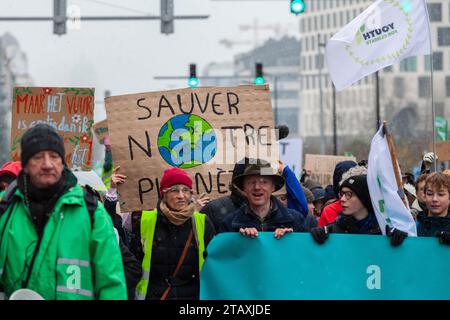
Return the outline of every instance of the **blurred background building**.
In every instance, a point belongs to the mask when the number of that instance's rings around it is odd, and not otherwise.
[[[231,86],[247,84],[253,84],[255,77],[255,63],[261,63],[263,67],[264,82],[269,83],[272,99],[272,104],[274,115],[274,120],[276,124],[288,124],[291,136],[300,134],[300,62],[300,41],[292,36],[285,35],[278,39],[270,38],[260,45],[249,51],[236,55],[233,62],[213,62],[204,67],[200,76],[200,86]]]
[[[278,40],[272,39],[267,40],[264,44],[248,52],[237,55],[234,59],[234,66],[236,74],[240,76],[249,76],[252,80],[255,76],[255,63],[262,63],[264,76],[265,81],[269,83],[272,97],[272,104],[274,115],[274,120],[276,124],[288,124],[291,134],[299,134],[299,116],[301,106],[299,102],[300,86],[300,42],[294,37],[286,36]]]
[[[321,140],[320,121],[321,116],[324,122],[325,154],[333,154],[333,140],[332,87],[326,64],[323,60],[326,41],[374,2],[370,0],[342,0],[306,1],[307,13],[300,16],[301,52],[301,71],[302,75],[300,101],[300,132],[304,140],[304,153],[319,153]],[[393,132],[398,152],[403,164],[408,167],[414,166],[422,153],[429,148],[428,144],[432,138],[432,122],[430,69],[430,56],[417,56],[405,60],[398,64],[379,71],[380,97],[380,120],[387,120]],[[367,157],[371,138],[377,129],[375,75],[369,75],[351,87],[336,94],[337,135],[338,139],[337,154],[352,153],[359,159]],[[428,0],[428,5],[433,43],[434,91],[436,114],[449,118],[450,112],[446,106],[450,101],[450,0]]]
[[[0,37],[0,165],[3,165],[5,162],[10,161],[10,152],[11,120],[11,108],[13,88],[15,86],[24,85],[31,86],[33,81],[28,72],[28,64],[26,54],[22,51],[18,42],[14,36],[10,33],[6,33]]]

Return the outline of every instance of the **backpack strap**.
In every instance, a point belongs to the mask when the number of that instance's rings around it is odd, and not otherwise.
[[[99,198],[95,191],[93,190],[91,186],[87,185],[86,184],[83,188],[84,192],[84,197],[87,208],[89,214],[91,225],[91,229],[93,228],[94,224],[94,217],[96,209],[97,209]]]
[[[15,196],[15,192],[17,188],[17,180],[14,180],[7,188],[4,193],[0,200],[0,217],[6,212],[9,206],[14,205],[18,198],[19,197]],[[9,220],[11,216],[12,208],[9,212],[7,217],[3,228],[0,232],[0,243],[3,238],[3,235],[6,229]]]
[[[7,210],[10,205],[14,203],[17,199],[16,195],[15,197],[14,195],[17,188],[17,180],[14,180],[6,189],[1,199],[0,200],[0,217]]]

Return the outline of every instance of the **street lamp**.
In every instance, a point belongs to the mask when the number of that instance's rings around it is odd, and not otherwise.
[[[320,117],[320,134],[321,138],[320,147],[320,154],[325,154],[325,146],[324,125],[324,119],[323,100],[322,79],[323,57],[323,55],[321,51],[321,48],[325,46],[325,44],[321,42],[321,36],[322,35],[318,34],[318,53],[316,63],[316,65],[319,70],[319,95]]]
[[[320,41],[320,33],[318,36],[319,57],[319,76],[320,98],[320,108],[321,120],[320,124],[321,128],[321,152],[325,149],[324,142],[324,135],[323,122],[324,118],[323,109],[322,84],[322,71],[324,59],[323,54],[320,49],[326,47],[326,43]],[[333,154],[337,156],[337,126],[336,103],[336,90],[334,84],[332,82],[332,106],[333,128]]]

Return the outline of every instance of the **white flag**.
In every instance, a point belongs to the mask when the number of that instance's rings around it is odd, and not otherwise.
[[[398,190],[392,162],[387,142],[386,137],[383,133],[382,125],[372,140],[369,156],[367,180],[371,199],[375,212],[378,223],[383,234],[385,234],[385,229],[386,225],[400,230],[406,232],[411,236],[417,236],[416,224],[411,214],[404,204],[397,192]]]
[[[428,14],[425,0],[377,0],[357,17],[344,27],[327,42],[326,51],[326,58],[331,78],[337,90],[341,91],[366,76],[409,57],[424,54],[431,54],[431,37]]]

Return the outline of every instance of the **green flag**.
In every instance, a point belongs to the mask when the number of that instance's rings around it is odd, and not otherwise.
[[[440,116],[436,116],[435,118],[435,122],[437,137],[437,141],[444,141],[448,140],[448,122],[444,117]]]

